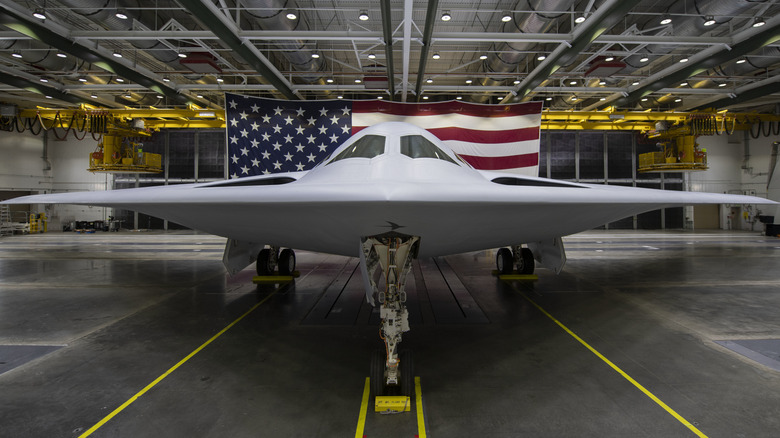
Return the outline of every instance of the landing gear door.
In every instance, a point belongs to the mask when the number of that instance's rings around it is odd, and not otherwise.
[[[250,264],[256,261],[259,252],[265,245],[256,243],[236,240],[232,239],[228,239],[225,248],[223,256],[223,264],[231,276],[242,270]]]
[[[534,256],[540,267],[552,270],[557,274],[561,272],[566,262],[565,250],[562,241],[561,236],[553,239],[544,241],[529,243],[528,247],[533,252]]]

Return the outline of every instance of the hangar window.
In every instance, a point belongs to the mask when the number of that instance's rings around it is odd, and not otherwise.
[[[332,159],[329,164],[341,160],[349,158],[373,158],[384,153],[385,149],[385,137],[377,135],[366,135],[357,140]]]
[[[420,135],[401,136],[401,152],[402,154],[414,159],[419,158],[434,158],[446,161],[458,165],[458,163],[451,158],[434,144],[424,137]]]

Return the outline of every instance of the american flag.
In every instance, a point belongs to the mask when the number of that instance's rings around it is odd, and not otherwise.
[[[325,158],[353,134],[368,126],[385,121],[401,121],[414,124],[430,131],[477,169],[506,171],[536,176],[538,171],[539,136],[541,124],[541,101],[507,105],[487,105],[466,103],[458,101],[430,103],[402,103],[379,101],[328,100],[324,101],[295,101],[260,98],[226,93],[226,112],[229,170],[231,178],[264,174],[308,170]]]

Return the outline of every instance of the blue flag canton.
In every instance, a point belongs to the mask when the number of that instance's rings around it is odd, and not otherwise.
[[[351,136],[352,107],[348,101],[280,101],[226,94],[226,113],[229,171],[231,178],[286,172],[301,171],[311,169]]]

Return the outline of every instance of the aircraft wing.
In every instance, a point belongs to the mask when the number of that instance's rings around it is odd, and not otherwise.
[[[493,179],[439,182],[398,182],[370,181],[357,184],[346,182],[310,182],[288,174],[232,180],[216,183],[165,186],[107,191],[37,195],[21,197],[5,202],[18,204],[47,203],[81,204],[129,209],[169,220],[199,230],[237,240],[358,257],[360,237],[392,231],[420,237],[420,257],[436,256],[539,241],[584,231],[618,219],[660,208],[697,204],[774,204],[767,199],[737,195],[671,191],[600,185],[580,184],[483,172]]]

